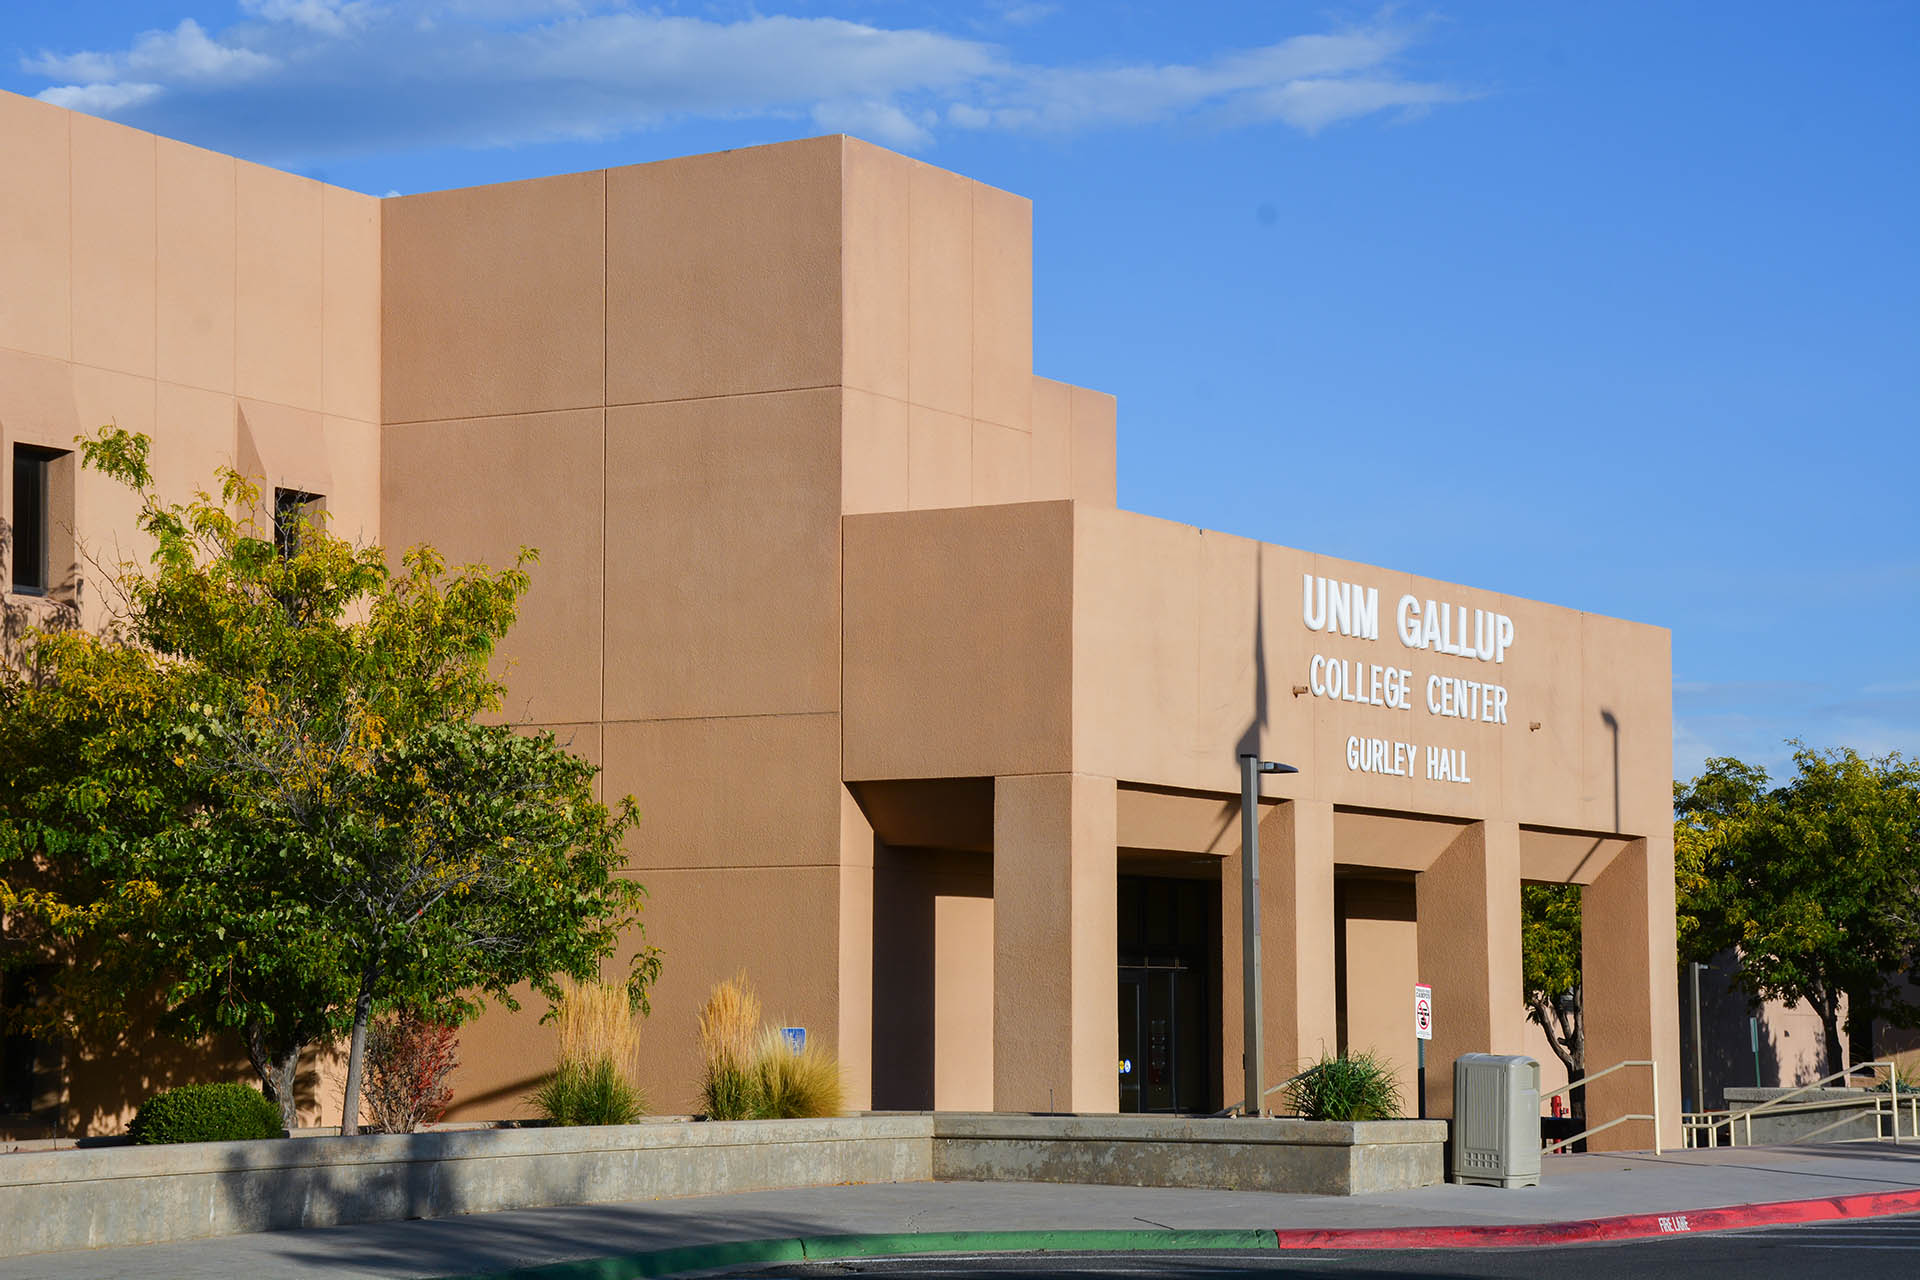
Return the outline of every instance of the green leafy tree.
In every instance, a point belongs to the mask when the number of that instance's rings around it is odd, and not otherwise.
[[[1523,981],[1528,1017],[1540,1027],[1572,1080],[1585,1075],[1584,1014],[1582,976],[1581,890],[1579,885],[1526,884],[1522,886],[1522,953]]]
[[[262,1081],[292,1117],[292,1074],[302,1046],[350,1033],[345,1129],[355,1131],[366,1029],[375,1011],[395,1007],[454,1022],[524,982],[552,997],[554,975],[590,976],[636,918],[645,891],[620,875],[620,839],[635,819],[630,797],[609,808],[592,798],[593,768],[567,754],[552,738],[474,722],[500,703],[487,662],[514,619],[533,553],[506,570],[452,569],[430,548],[411,549],[394,568],[378,548],[356,548],[318,524],[278,540],[258,526],[259,490],[232,470],[221,472],[221,495],[170,506],[152,494],[145,437],[109,429],[81,445],[85,461],[140,493],[139,525],[156,547],[148,566],[121,566],[119,619],[104,633],[29,637],[35,680],[15,673],[0,691],[0,735],[45,765],[0,790],[0,909],[26,922],[37,948],[70,958],[53,1011],[73,1023],[111,1023],[129,992],[159,981],[168,1024],[190,1036],[228,1027],[241,1032]],[[643,947],[631,977],[639,1003],[658,969],[658,953]],[[26,748],[61,733],[76,750],[51,756]]]
[[[1902,980],[1920,950],[1920,924],[1912,905],[1920,883],[1920,771],[1896,754],[1869,760],[1849,750],[1818,752],[1797,745],[1793,780],[1769,790],[1765,772],[1732,759],[1711,759],[1701,777],[1676,789],[1676,869],[1683,959],[1701,959],[1728,947],[1740,952],[1737,982],[1753,1004],[1770,999],[1809,1004],[1821,1019],[1828,1067],[1836,1069],[1843,1056],[1842,1031],[1849,1035],[1857,1060],[1873,1057],[1872,1028],[1876,1016],[1907,1027],[1920,1022],[1920,1008],[1907,997]]]
[[[1739,941],[1725,908],[1730,900],[1737,842],[1744,824],[1770,794],[1765,771],[1730,757],[1707,759],[1704,772],[1690,782],[1674,784],[1674,826],[1677,950],[1681,962],[1705,962]]]
[[[239,1034],[267,1094],[281,1102],[284,1122],[293,1124],[292,1084],[301,1046],[327,1036],[326,1000],[308,987],[324,980],[329,937],[269,866],[281,851],[272,832],[235,823],[214,780],[184,767],[200,683],[189,668],[119,639],[65,630],[23,636],[28,665],[0,671],[0,900],[8,940],[0,963],[52,965],[49,997],[13,1014],[12,1020],[45,1035],[76,1035],[102,1052],[114,1052],[135,1007],[157,998],[160,1028],[192,1041],[228,1030]]]

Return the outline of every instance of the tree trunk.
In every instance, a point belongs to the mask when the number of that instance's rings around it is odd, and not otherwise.
[[[275,1087],[282,1114],[283,1126],[290,1132],[298,1127],[298,1106],[296,1094],[296,1085],[302,1044],[294,1043],[287,1047],[276,1066],[277,1077]]]
[[[1822,1075],[1840,1071],[1845,1064],[1837,1010],[1837,996],[1824,992],[1814,1001],[1821,1019],[1824,1041],[1825,1067]]]
[[[363,981],[361,990],[356,1000],[350,1045],[341,1128],[342,1136],[358,1135],[364,1053],[372,1006],[372,1001],[368,985]]]
[[[1529,1008],[1529,1018],[1544,1031],[1550,1047],[1568,1072],[1569,1079],[1576,1078],[1579,1072],[1570,1046],[1563,1043],[1549,1000],[1543,995],[1536,994]]]
[[[1583,1007],[1580,989],[1575,988],[1567,1008],[1563,1011],[1555,1001],[1540,993],[1534,995],[1529,1008],[1529,1018],[1545,1032],[1549,1045],[1565,1069],[1571,1082],[1585,1075],[1585,1057]],[[1572,1090],[1568,1097],[1569,1115],[1584,1116],[1584,1088]]]
[[[1849,990],[1847,994],[1848,1012],[1846,1023],[1851,1063],[1857,1065],[1873,1061],[1875,1057],[1873,1002],[1865,990]]]
[[[248,1057],[260,1081],[263,1093],[278,1104],[284,1128],[290,1131],[298,1127],[297,1102],[295,1087],[299,1058],[303,1045],[296,1041],[276,1054],[268,1044],[264,1028],[257,1020],[248,1024],[245,1035]]]

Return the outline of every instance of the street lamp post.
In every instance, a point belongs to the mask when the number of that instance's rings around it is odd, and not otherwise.
[[[1251,1117],[1264,1112],[1264,1043],[1260,921],[1258,809],[1259,774],[1298,773],[1294,766],[1260,759],[1255,753],[1239,754],[1242,788],[1242,859],[1243,1029],[1245,1088],[1244,1113]]]

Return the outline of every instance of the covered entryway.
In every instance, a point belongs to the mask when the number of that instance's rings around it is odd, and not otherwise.
[[[1212,881],[1154,876],[1121,875],[1117,884],[1119,1109],[1123,1112],[1200,1112],[1212,1109],[1210,1096],[1216,1075],[1212,1059],[1212,1031],[1217,1022],[1217,986],[1211,967],[1217,954],[1216,887]]]

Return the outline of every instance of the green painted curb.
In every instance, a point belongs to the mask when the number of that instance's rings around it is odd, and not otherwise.
[[[1272,1230],[1211,1230],[1115,1230],[971,1231],[847,1235],[727,1242],[549,1264],[470,1277],[465,1280],[640,1280],[742,1265],[931,1253],[1042,1252],[1129,1252],[1133,1251],[1278,1249]]]
[[[1277,1240],[1272,1230],[1096,1230],[966,1231],[832,1236],[801,1239],[807,1259],[819,1259],[940,1252],[1018,1252],[1277,1249]]]

